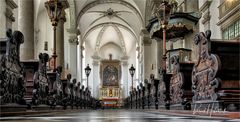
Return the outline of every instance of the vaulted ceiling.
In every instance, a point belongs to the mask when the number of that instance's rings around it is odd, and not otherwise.
[[[122,56],[128,56],[132,49],[136,50],[136,48],[139,44],[140,36],[139,36],[142,29],[145,28],[145,14],[146,0],[67,0],[70,1],[74,1],[75,5],[76,20],[76,24],[79,29],[80,30],[83,42],[88,43],[91,49],[98,53],[105,51],[100,51],[110,46],[113,47],[118,47],[112,49],[120,49]],[[44,0],[41,0],[40,6],[43,6]],[[41,8],[37,11],[41,11]]]
[[[141,30],[144,26],[144,22],[142,13],[137,5],[134,0],[95,0],[97,1],[91,0],[93,1],[87,1],[79,13],[78,11],[77,20],[78,26],[81,32],[83,32],[83,39],[85,42],[89,42],[92,49],[99,53],[104,52],[103,50],[107,47],[111,48],[112,47],[119,47],[121,50],[122,56],[128,56],[132,49],[136,49],[136,45],[138,45],[139,39],[139,35]],[[113,48],[113,50],[118,48]],[[141,0],[139,1],[145,1]]]

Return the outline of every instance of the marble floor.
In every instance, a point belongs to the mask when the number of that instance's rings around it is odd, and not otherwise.
[[[234,119],[214,118],[210,117],[190,116],[170,115],[153,112],[143,111],[138,111],[118,110],[90,110],[88,111],[71,112],[59,113],[51,113],[39,115],[34,115],[10,117],[2,117],[1,116],[0,121],[5,122],[152,122],[150,121],[157,122],[205,122],[203,121],[210,122],[239,122],[240,120]]]

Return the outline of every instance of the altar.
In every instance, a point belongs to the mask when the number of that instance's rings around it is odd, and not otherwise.
[[[100,66],[100,77],[101,81],[100,90],[100,100],[102,100],[103,106],[106,107],[120,107],[123,105],[122,100],[123,92],[122,94],[122,89],[120,84],[121,78],[121,64],[119,60],[112,60],[111,55],[110,56],[109,60],[102,60]]]

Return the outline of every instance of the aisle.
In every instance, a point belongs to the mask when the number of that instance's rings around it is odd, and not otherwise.
[[[54,114],[53,113],[44,115],[32,116],[12,117],[2,117],[1,116],[0,121],[9,122],[60,122],[148,122],[152,121],[157,122],[168,122],[166,121],[173,122],[205,122],[203,121],[210,122],[236,122],[240,120],[217,119],[210,118],[192,117],[183,116],[169,115],[162,115],[159,113],[153,113],[141,111],[137,111],[117,110],[90,110],[88,111],[74,113],[70,113]]]

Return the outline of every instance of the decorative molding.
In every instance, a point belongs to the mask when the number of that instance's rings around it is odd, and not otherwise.
[[[100,60],[101,59],[97,52],[96,51],[92,57],[91,55],[92,59],[96,60]]]
[[[76,38],[72,38],[70,37],[68,41],[69,41],[70,44],[74,44],[78,45],[79,43],[77,37]]]
[[[13,22],[15,22],[15,16],[14,18],[13,13],[11,9],[7,8],[6,9],[5,16],[11,20]]]
[[[240,9],[240,3],[238,6],[233,9],[221,18],[217,24],[218,26],[223,24],[225,21],[230,20],[228,19],[234,16],[236,18],[240,19],[239,17],[240,11],[239,13]],[[222,28],[224,28],[223,26]]]
[[[67,31],[70,35],[69,36],[69,40],[68,40],[70,44],[77,44],[78,45],[79,44],[77,36],[81,33],[80,32],[78,29],[70,28],[71,29],[67,29]]]
[[[130,58],[126,55],[125,55],[121,57],[121,60],[128,60]]]
[[[207,10],[207,8],[208,10],[212,2],[212,0],[205,0],[204,4],[200,7],[199,11],[203,12]]]
[[[12,9],[15,9],[19,6],[13,1],[15,0],[5,0],[7,5]]]
[[[210,11],[208,11],[204,13],[202,17],[203,18],[202,23],[203,24],[204,24],[209,21],[210,21],[211,18]]]
[[[93,64],[92,62],[93,66],[98,66],[99,65],[99,61],[97,60],[93,60]]]
[[[141,37],[142,35],[142,40],[144,45],[151,45],[152,43],[152,39],[151,41],[149,33],[146,29],[142,29],[140,33]]]
[[[121,61],[122,63],[123,68],[124,66],[128,66],[128,61]]]

